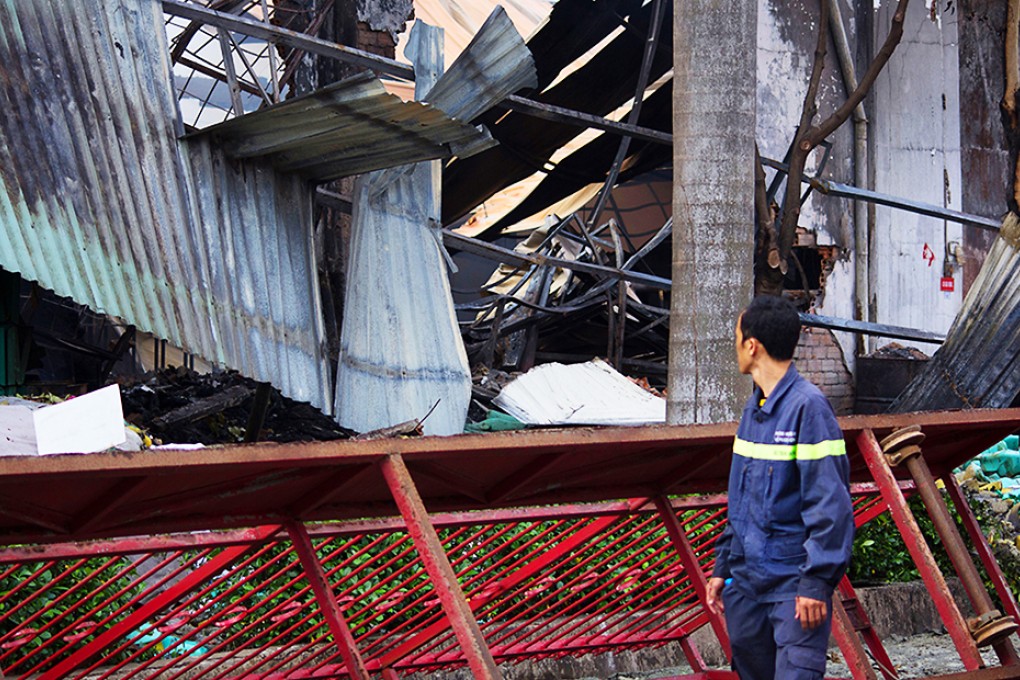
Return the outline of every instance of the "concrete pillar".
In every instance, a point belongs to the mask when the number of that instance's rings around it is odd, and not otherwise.
[[[753,175],[756,87],[757,0],[685,0],[674,3],[674,209],[672,287],[667,421],[672,424],[736,420],[751,384],[736,371],[733,338],[736,314],[750,301],[753,286],[752,265],[754,240]]]

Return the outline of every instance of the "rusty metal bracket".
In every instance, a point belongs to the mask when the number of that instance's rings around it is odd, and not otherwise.
[[[979,648],[989,646],[1007,637],[1017,630],[1018,625],[1011,617],[1003,615],[998,609],[992,609],[979,616],[967,620],[968,626]]]
[[[920,443],[924,441],[925,436],[919,425],[912,425],[897,430],[881,440],[880,445],[890,467],[895,467],[908,460],[921,454]]]

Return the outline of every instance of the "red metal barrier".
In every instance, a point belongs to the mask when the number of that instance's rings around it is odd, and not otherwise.
[[[0,550],[0,666],[5,676],[48,680],[298,678],[396,678],[407,672],[470,667],[475,677],[501,677],[495,664],[645,648],[673,644],[692,670],[689,678],[734,678],[733,673],[708,669],[692,634],[709,624],[726,649],[725,626],[703,607],[705,576],[711,571],[713,547],[725,524],[725,496],[701,494],[669,499],[661,495],[616,502],[550,505],[429,515],[400,456],[393,454],[381,469],[402,516],[307,526],[294,520],[253,529],[17,547]],[[854,455],[863,457],[875,480],[854,483],[855,515],[859,526],[891,508],[901,530],[916,540],[904,494],[914,494],[914,481],[894,479],[869,430],[862,429]],[[839,588],[837,638],[855,678],[876,678],[865,645],[887,680],[897,676],[847,581]],[[1016,665],[986,669],[928,551],[907,541],[933,591],[964,663],[978,678],[1020,678]],[[495,488],[519,494],[521,474]],[[684,476],[679,469],[665,483]]]
[[[348,677],[347,667],[362,668],[353,676],[449,668],[469,663],[426,568],[399,520],[386,520],[291,528],[267,527],[238,536],[236,531],[5,550],[0,557],[3,578],[20,568],[29,575],[7,593],[0,619],[0,666],[7,677],[76,678],[179,678]],[[631,649],[677,642],[694,671],[705,671],[701,655],[689,636],[710,620],[699,599],[715,540],[724,526],[724,496],[701,496],[652,502],[648,500],[431,516],[437,538],[465,595],[465,603],[495,660],[505,662]],[[881,504],[873,485],[858,485],[857,510],[861,520],[875,516]],[[688,543],[691,552],[676,549],[678,541]]]

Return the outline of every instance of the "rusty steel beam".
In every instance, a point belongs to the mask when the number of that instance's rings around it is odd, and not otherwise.
[[[683,527],[680,523],[671,504],[665,496],[658,496],[654,499],[659,515],[662,520],[668,535],[676,550],[702,605],[707,601],[707,580],[698,560],[698,556],[691,544]],[[729,637],[724,618],[708,610],[709,622],[719,642],[728,661],[732,659]]]
[[[884,337],[910,340],[942,344],[946,338],[945,334],[910,328],[820,315],[814,314],[800,313],[801,322],[806,326]]]
[[[40,505],[23,501],[12,503],[0,499],[0,516],[21,521],[32,526],[44,529],[60,534],[66,534],[70,532],[73,522],[73,518]]]
[[[490,490],[486,497],[486,502],[500,502],[513,497],[518,491],[544,472],[556,464],[567,458],[570,454],[562,453],[543,458],[525,465],[504,477],[497,485]]]
[[[652,16],[647,34],[635,93],[627,119],[627,123],[634,126],[638,123],[646,89],[648,84],[653,57],[657,47],[667,0],[653,0]],[[589,228],[594,228],[597,224],[612,189],[616,184],[623,162],[627,155],[631,140],[631,136],[625,135],[621,139],[609,173],[587,220]],[[621,304],[621,321],[624,316],[623,305]],[[619,361],[616,362],[618,368]]]
[[[162,0],[163,11],[172,15],[265,40],[272,44],[279,43],[312,53],[388,74],[407,80],[414,80],[414,74],[411,66],[367,52],[256,20],[210,9],[204,6],[176,0]]]
[[[375,468],[371,464],[367,464],[360,466],[348,466],[331,475],[288,508],[288,513],[292,516],[302,516],[322,506],[339,497],[363,474]]]
[[[300,479],[310,472],[305,469],[278,469],[244,479],[237,479],[192,489],[161,498],[158,504],[150,502],[140,503],[137,508],[133,506],[122,507],[122,516],[119,522],[109,524],[105,527],[124,525],[156,519],[174,511],[191,509],[211,500],[235,499],[245,495],[268,490],[277,484]]]
[[[877,676],[872,668],[856,631],[842,603],[840,594],[837,589],[831,601],[832,611],[832,635],[836,640],[854,680],[877,680]]]
[[[885,680],[898,680],[899,676],[897,671],[878,635],[874,629],[866,612],[861,605],[854,589],[848,578],[844,575],[839,584],[837,594],[843,608],[855,630],[860,633]]]
[[[456,471],[442,466],[435,461],[427,462],[421,461],[415,463],[415,473],[420,477],[429,479],[443,485],[456,494],[462,495],[480,504],[486,503],[486,491],[476,481],[465,476]]]
[[[90,529],[98,525],[108,516],[117,509],[144,485],[146,478],[140,476],[125,478],[116,484],[109,492],[105,494],[94,504],[81,513],[81,518],[74,523],[71,530],[76,533]]]
[[[210,9],[206,7],[177,0],[162,0],[163,9],[166,13],[265,40],[271,44],[280,44],[382,73],[407,81],[415,80],[412,66],[398,61],[256,20]],[[645,141],[666,145],[672,145],[672,134],[641,126],[617,122],[610,119],[528,99],[517,95],[509,95],[499,106],[528,116],[592,128]]]
[[[681,648],[693,671],[701,673],[707,669],[707,665],[701,655],[700,652],[690,639],[689,636],[685,636],[680,641]]]
[[[437,595],[475,678],[482,680],[500,680],[502,677],[472,612],[415,485],[400,454],[390,454],[381,463],[382,471],[392,495],[404,519]]]
[[[347,673],[358,680],[370,680],[369,674],[350,629],[327,579],[320,561],[305,527],[300,522],[287,522],[285,527],[299,558],[309,583],[345,664]]]
[[[509,95],[498,107],[541,119],[596,129],[648,142],[666,145],[672,145],[672,134],[646,127],[628,124],[550,104],[539,102],[515,95]]]
[[[966,669],[972,671],[983,667],[984,663],[965,621],[956,604],[945,580],[908,505],[905,497],[897,484],[877,439],[871,429],[865,429],[857,435],[856,440],[860,451],[887,504],[906,546],[922,577]]]

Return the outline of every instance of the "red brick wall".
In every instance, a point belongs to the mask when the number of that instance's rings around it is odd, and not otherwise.
[[[359,49],[392,59],[395,55],[395,43],[393,38],[388,31],[373,31],[366,22],[358,22],[358,32],[357,45]]]
[[[852,376],[845,363],[842,351],[832,332],[826,329],[804,328],[794,356],[799,373],[819,387],[829,400],[838,415],[852,414],[854,400],[854,392]]]

